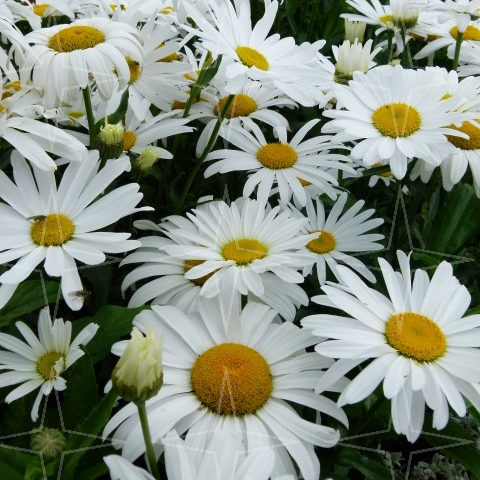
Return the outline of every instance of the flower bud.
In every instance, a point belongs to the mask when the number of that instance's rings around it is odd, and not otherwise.
[[[142,402],[157,394],[163,383],[162,355],[163,345],[163,338],[160,338],[153,330],[148,330],[145,336],[136,328],[134,327],[131,334],[131,338],[113,371],[112,378],[113,384],[119,393],[125,400],[137,403]]]
[[[105,160],[118,158],[123,152],[124,127],[120,124],[110,124],[106,123],[100,130],[95,143],[95,148],[99,150],[100,158]]]
[[[43,457],[47,462],[60,456],[64,450],[66,442],[65,436],[59,430],[51,428],[44,428],[36,431],[32,434],[31,441],[31,448],[37,452],[41,453]]]
[[[148,175],[153,166],[161,157],[162,148],[157,147],[148,145],[143,151],[137,158],[134,162],[134,166],[141,175],[144,176]]]
[[[347,40],[351,43],[354,43],[356,39],[360,43],[364,42],[363,41],[366,28],[366,23],[359,21],[351,21],[345,18],[345,40]]]

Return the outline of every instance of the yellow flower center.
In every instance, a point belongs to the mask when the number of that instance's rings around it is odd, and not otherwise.
[[[472,25],[468,25],[464,33],[463,34],[463,40],[465,40],[480,41],[480,29]],[[458,26],[454,26],[450,31],[451,36],[456,39],[458,35]]]
[[[392,315],[386,325],[385,335],[389,344],[403,355],[421,362],[428,362],[436,360],[444,354],[446,350],[446,339],[444,334],[440,328],[434,321],[423,315],[411,312],[405,312]]]
[[[403,137],[408,137],[420,129],[421,123],[421,117],[418,111],[413,106],[403,103],[390,103],[382,106],[375,110],[372,115],[372,120],[373,124],[381,134],[392,138]]]
[[[284,143],[276,142],[274,143],[269,143],[261,147],[257,152],[256,157],[261,164],[267,168],[275,170],[279,169],[290,168],[295,164],[298,158],[297,153],[291,145]]]
[[[1,113],[5,110],[4,106],[0,104],[0,113]]]
[[[58,52],[70,52],[78,50],[83,50],[94,47],[99,44],[104,42],[106,37],[102,31],[96,28],[89,26],[74,25],[64,28],[50,38],[48,43],[48,47]]]
[[[249,67],[255,67],[261,70],[265,71],[269,69],[269,63],[265,56],[257,50],[247,46],[239,46],[236,48],[236,52],[241,62],[245,65]]]
[[[376,175],[381,177],[388,178],[392,176],[392,172],[389,170],[384,172],[378,173]],[[383,164],[378,162],[373,165],[373,168],[383,167],[385,165]]]
[[[312,183],[311,182],[300,177],[297,177],[301,185],[305,187],[308,186],[310,186]]]
[[[31,236],[34,243],[38,245],[47,246],[59,246],[70,240],[74,233],[75,229],[73,222],[68,216],[59,213],[55,213],[45,216],[41,216],[35,219],[31,227]]]
[[[264,405],[271,396],[273,385],[269,365],[262,355],[255,350],[247,346],[235,343],[224,343],[211,348],[198,357],[192,369],[191,380],[193,391],[201,402],[212,411],[218,414],[231,415],[241,415],[253,413]]]
[[[124,151],[128,151],[135,145],[137,138],[136,134],[133,131],[129,130],[125,130],[124,133]]]
[[[50,5],[51,4],[45,3],[43,4],[37,4],[33,6],[33,13],[40,17],[44,17],[43,16]]]
[[[129,82],[130,84],[134,84],[139,78],[141,73],[141,68],[140,63],[129,56],[127,56],[126,59],[130,72],[130,78]]]
[[[49,351],[37,360],[36,367],[39,374],[46,380],[51,380],[55,378],[63,371],[65,364],[65,357],[63,354],[53,351]],[[56,372],[54,367],[56,363],[59,359],[63,359],[63,364],[59,372]]]
[[[180,59],[180,57],[178,53],[176,52],[174,52],[156,61],[159,62],[163,62],[167,63],[175,61]],[[165,46],[165,42],[163,42],[155,49],[159,49]]]
[[[462,138],[460,137],[447,135],[449,142],[458,148],[464,150],[475,150],[480,149],[480,129],[468,121],[463,123],[461,127],[457,127],[454,125],[450,125],[449,128],[462,132],[469,135],[469,139]],[[480,119],[475,121],[480,122]]]
[[[266,256],[268,249],[261,243],[254,239],[240,238],[242,239],[237,239],[230,242],[225,245],[222,250],[222,254],[225,259],[234,261],[240,265],[247,265],[255,260],[260,259]]]
[[[386,24],[390,22],[393,22],[393,15],[391,14],[387,14],[380,17],[379,16],[379,21],[382,23]]]
[[[208,274],[199,278],[192,279],[188,279],[193,283],[197,285],[202,286],[203,286],[207,280],[215,274],[218,270],[215,270]],[[185,273],[187,272],[195,266],[203,264],[206,261],[202,260],[191,260],[189,259],[184,261],[184,269]]]
[[[21,89],[21,84],[19,80],[11,82],[6,83],[3,87],[2,97],[2,100],[10,97]]]
[[[255,100],[251,97],[247,95],[239,93],[235,95],[233,101],[227,111],[225,116],[228,118],[239,117],[246,117],[257,110],[257,104]],[[228,100],[228,96],[225,96],[220,100],[214,108],[214,113],[218,116],[222,112]]]
[[[80,111],[72,111],[68,113],[68,117],[75,119],[78,119],[84,116],[85,114],[84,112]]]
[[[336,240],[334,236],[330,232],[323,230],[314,230],[309,233],[319,232],[318,237],[310,241],[306,245],[308,249],[315,253],[322,254],[327,253],[335,249],[336,244]]]

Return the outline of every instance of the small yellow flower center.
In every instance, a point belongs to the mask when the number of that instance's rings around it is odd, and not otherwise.
[[[215,270],[208,274],[199,278],[191,279],[189,279],[191,282],[199,286],[203,286],[207,280],[213,276],[218,270]],[[203,264],[206,261],[202,260],[191,260],[189,259],[184,261],[184,269],[185,273],[187,272],[195,266]]]
[[[136,134],[133,131],[129,130],[125,130],[124,133],[124,151],[128,151],[135,145],[137,138]]]
[[[16,80],[18,81],[9,82],[7,83],[3,86],[2,99],[9,98],[21,89],[21,85],[20,81]]]
[[[381,106],[372,113],[372,120],[373,124],[381,134],[392,138],[407,137],[419,130],[421,125],[421,117],[418,111],[413,106],[402,103],[392,103]]]
[[[272,379],[268,363],[260,353],[245,345],[234,343],[225,343],[213,347],[206,351],[198,357],[192,369],[191,382],[193,390],[200,401],[214,413],[226,415],[237,415],[252,414],[266,403],[271,395],[273,387]]]
[[[246,117],[257,110],[257,104],[255,100],[251,97],[247,95],[239,93],[235,95],[233,101],[227,111],[225,116],[228,118],[241,117]],[[216,115],[220,115],[224,108],[228,100],[228,96],[224,96],[217,104],[214,108],[214,112]]]
[[[300,177],[297,177],[300,183],[303,187],[310,186],[312,183],[311,182]]]
[[[75,119],[78,119],[84,116],[86,114],[82,111],[72,111],[68,113],[68,117]]]
[[[59,246],[70,240],[74,233],[75,229],[73,222],[68,216],[59,213],[55,213],[45,216],[41,216],[35,219],[31,227],[31,236],[34,243],[38,245],[47,246]]]
[[[384,172],[378,173],[376,175],[384,178],[388,178],[392,176],[392,172],[389,170]],[[373,165],[373,168],[377,168],[382,167],[385,165],[383,164],[378,162]]]
[[[249,67],[255,67],[261,70],[265,71],[269,69],[269,63],[266,57],[261,53],[255,49],[247,46],[239,46],[236,48],[236,52],[241,62],[245,65]]]
[[[51,4],[45,3],[43,4],[37,4],[33,6],[33,13],[40,17],[44,17],[43,16],[50,5]]]
[[[99,44],[104,42],[106,37],[102,31],[96,28],[89,26],[75,25],[64,28],[50,38],[48,43],[48,47],[58,52],[70,52],[78,50],[83,50],[94,47]]]
[[[390,23],[393,22],[393,15],[391,14],[386,14],[380,17],[379,16],[379,21],[384,24]]]
[[[463,34],[463,40],[465,40],[480,41],[480,29],[472,25],[468,25],[464,33]],[[454,26],[450,31],[451,36],[456,39],[458,35],[458,26]]]
[[[127,56],[126,59],[130,72],[130,78],[129,82],[130,84],[134,84],[139,78],[141,73],[141,68],[140,63],[129,56]]]
[[[53,351],[49,351],[37,360],[36,367],[39,374],[46,380],[51,380],[57,377],[63,371],[65,364],[65,356],[61,353]],[[56,371],[54,367],[56,363],[59,359],[63,359],[63,364],[58,373]]]
[[[450,125],[449,128],[462,132],[469,135],[469,139],[462,138],[460,137],[447,135],[449,142],[458,148],[464,150],[475,150],[480,149],[480,129],[468,121],[463,123],[461,127],[457,127],[454,125]],[[480,120],[476,120],[476,121],[480,123]]]
[[[174,52],[156,61],[159,62],[163,62],[167,63],[175,61],[180,60],[180,55],[176,52]],[[165,42],[163,42],[155,49],[159,49],[165,46]]]
[[[386,325],[385,335],[389,344],[403,355],[421,362],[428,362],[436,360],[444,354],[447,348],[445,335],[437,324],[426,316],[411,312],[405,312],[392,315]]]
[[[268,249],[261,243],[254,239],[240,238],[242,239],[237,239],[230,242],[225,245],[222,250],[222,254],[225,259],[234,261],[240,265],[247,265],[255,260],[260,259],[266,256]]]
[[[274,143],[269,143],[261,147],[257,152],[256,156],[258,160],[264,167],[275,170],[289,168],[295,164],[298,158],[296,150],[290,145],[285,143],[276,142]]]
[[[309,233],[319,232],[318,237],[314,239],[307,243],[306,247],[310,250],[315,253],[322,254],[327,253],[335,249],[336,244],[336,240],[334,236],[330,232],[323,230],[314,230]]]

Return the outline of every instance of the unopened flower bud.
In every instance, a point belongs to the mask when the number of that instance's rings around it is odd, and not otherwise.
[[[153,166],[161,157],[162,149],[158,147],[148,145],[143,151],[136,159],[134,162],[134,166],[137,170],[142,176],[148,175]]]
[[[356,39],[360,43],[364,42],[363,41],[366,28],[366,23],[359,21],[351,21],[345,18],[345,40],[347,40],[351,43],[354,43]]]
[[[64,450],[66,442],[65,436],[59,430],[51,428],[43,428],[33,433],[31,439],[31,448],[37,452],[41,453],[45,461],[48,461],[54,459],[60,456]]]
[[[124,134],[124,127],[120,124],[109,124],[107,123],[101,128],[96,140],[95,148],[99,150],[101,160],[102,159],[117,159],[123,152],[124,142],[123,144]]]
[[[163,349],[163,338],[159,337],[154,331],[148,330],[145,336],[136,328],[134,327],[131,334],[131,338],[113,371],[112,378],[113,384],[119,393],[125,400],[137,403],[142,402],[157,394],[163,383],[162,353]]]

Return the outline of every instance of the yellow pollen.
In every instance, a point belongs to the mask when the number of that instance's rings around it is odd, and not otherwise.
[[[314,239],[307,243],[306,247],[310,250],[315,253],[322,254],[327,253],[335,249],[336,244],[336,240],[333,234],[327,231],[323,230],[314,230],[309,233],[319,232],[318,237]]]
[[[403,355],[419,362],[428,362],[436,360],[444,354],[447,348],[445,335],[437,324],[426,316],[411,312],[405,312],[392,315],[386,325],[385,335],[389,344]]]
[[[402,103],[390,103],[382,106],[375,110],[372,115],[372,120],[373,124],[381,134],[392,138],[407,137],[419,130],[421,125],[421,117],[418,111],[413,106]]]
[[[463,40],[465,40],[480,41],[480,29],[472,25],[468,25],[464,33],[463,34]],[[456,39],[458,34],[458,26],[454,26],[450,31],[451,36]]]
[[[65,357],[63,354],[53,351],[49,351],[37,360],[36,364],[37,372],[42,376],[44,380],[51,380],[55,378],[60,374],[64,367],[65,363]],[[57,374],[54,367],[56,363],[59,359],[63,359],[63,365],[61,369]]]
[[[297,177],[301,185],[305,187],[308,186],[310,186],[312,183],[311,182],[300,177]]]
[[[199,278],[192,279],[188,279],[193,283],[197,285],[202,286],[203,286],[207,280],[213,276],[218,270],[215,270],[208,274]],[[202,260],[191,260],[189,259],[184,261],[184,269],[185,273],[187,272],[195,266],[203,264],[206,261]]]
[[[392,176],[392,172],[389,170],[384,172],[378,173],[376,175],[381,177],[388,178]],[[371,167],[375,168],[382,167],[384,166],[384,164],[377,162]]]
[[[261,147],[257,152],[256,156],[258,160],[264,167],[275,170],[279,169],[290,168],[295,164],[298,158],[297,153],[291,145],[284,143],[277,142],[275,143],[269,143]]]
[[[50,38],[48,45],[48,47],[58,52],[70,52],[78,50],[83,50],[94,47],[99,44],[105,42],[105,36],[103,32],[96,28],[89,26],[74,25],[64,28]]]
[[[46,216],[40,216],[33,221],[31,228],[31,236],[34,243],[38,245],[47,246],[59,246],[70,240],[74,233],[75,229],[73,222],[68,216],[58,213],[54,213]]]
[[[255,350],[245,345],[234,343],[225,343],[213,347],[206,351],[198,357],[192,369],[191,382],[193,390],[200,401],[214,413],[226,415],[238,415],[251,414],[263,406],[271,396],[273,385],[269,365],[262,355]]]
[[[480,129],[469,122],[464,122],[461,127],[457,127],[454,125],[450,125],[449,128],[462,132],[469,135],[469,139],[462,138],[460,137],[447,135],[448,141],[456,147],[462,150],[475,150],[480,149]],[[475,121],[480,122],[478,119]]]
[[[43,16],[50,5],[51,4],[45,3],[43,4],[37,4],[33,6],[33,13],[40,17],[44,17]]]
[[[268,249],[261,243],[254,239],[240,238],[242,239],[237,239],[230,242],[225,245],[222,250],[222,254],[225,259],[234,261],[240,265],[247,265],[255,260],[260,259],[266,256]]]
[[[256,50],[250,47],[246,46],[239,46],[236,48],[236,52],[241,62],[245,65],[249,67],[255,67],[261,70],[265,71],[269,69],[269,62],[263,54]]]
[[[129,56],[127,56],[126,59],[130,72],[130,78],[129,83],[132,84],[136,82],[139,78],[141,73],[141,68],[140,63]]]
[[[379,18],[380,22],[384,23],[385,24],[390,23],[388,22],[393,22],[393,15],[391,14],[387,14],[380,17]]]
[[[247,95],[239,93],[235,95],[233,101],[227,111],[225,116],[228,118],[241,117],[246,117],[257,110],[257,104],[255,100],[251,97]],[[224,96],[215,106],[214,109],[214,113],[218,116],[223,110],[228,100],[228,96]]]
[[[129,130],[125,130],[124,133],[124,151],[128,151],[135,145],[137,138],[136,134],[133,131]]]

